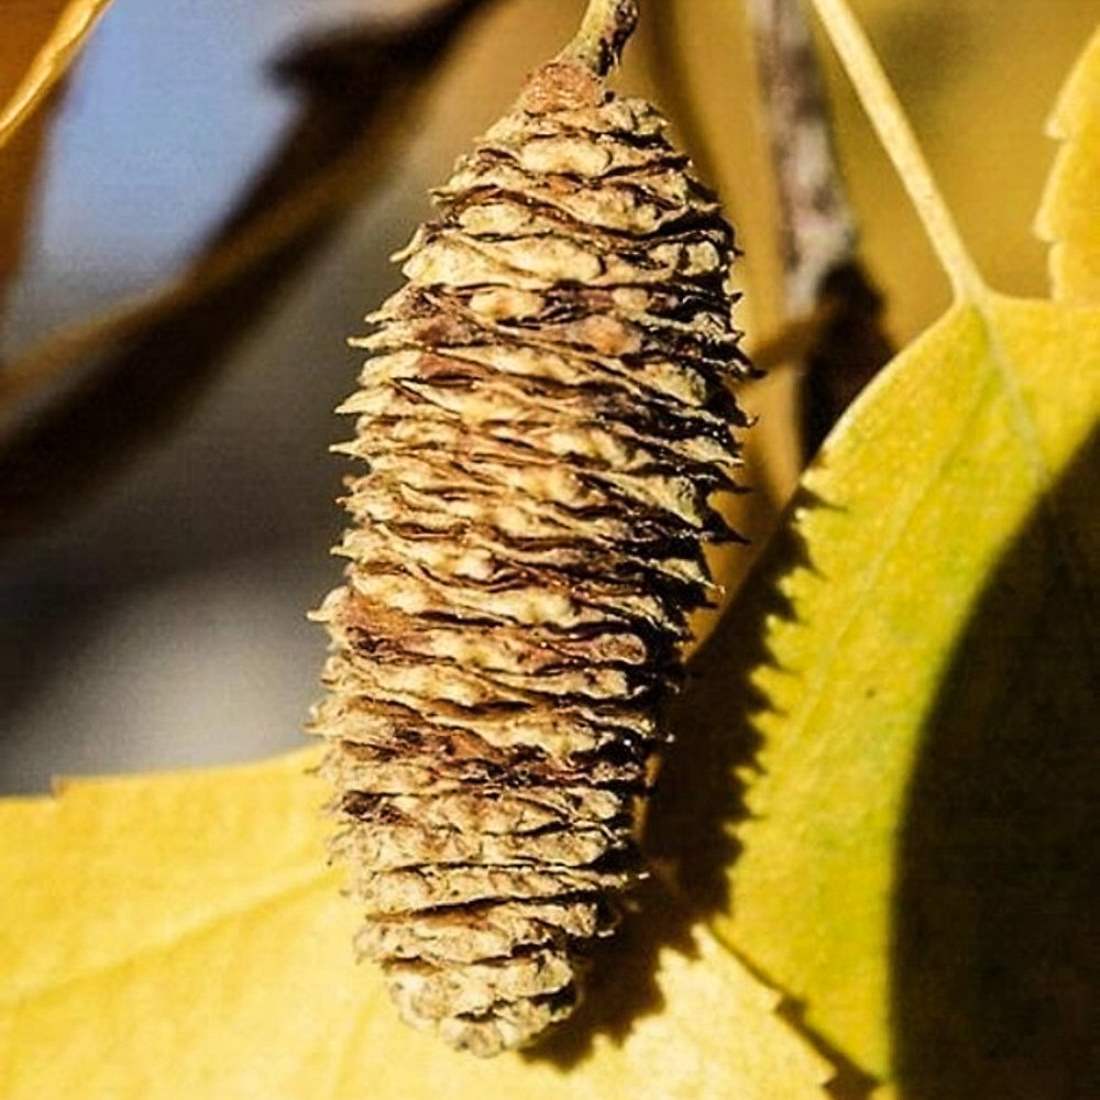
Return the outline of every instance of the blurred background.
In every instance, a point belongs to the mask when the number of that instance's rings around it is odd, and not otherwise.
[[[583,0],[203,0],[171,14],[152,0],[114,0],[29,146],[0,151],[20,158],[20,172],[0,175],[0,208],[18,212],[19,233],[6,242],[0,335],[0,791],[39,792],[55,774],[147,769],[245,759],[297,745],[324,652],[323,634],[303,617],[338,579],[339,563],[327,554],[343,521],[334,503],[344,466],[325,449],[349,430],[330,411],[353,388],[358,361],[343,342],[400,279],[387,259],[429,212],[426,191],[512,100],[526,73],[569,40]],[[1100,17],[1100,0],[852,0],[897,87],[980,266],[998,290],[1045,294],[1045,250],[1030,228],[1054,149],[1042,128],[1063,79]],[[643,0],[643,21],[617,86],[656,99],[726,203],[745,250],[740,319],[752,347],[767,348],[798,319],[782,306],[774,197],[746,15],[732,0]],[[826,46],[820,49],[840,164],[861,234],[860,256],[884,309],[873,321],[875,347],[901,346],[943,311],[948,294],[919,226]],[[774,522],[806,455],[803,350],[786,356],[744,396],[761,419],[737,519],[759,546]],[[0,58],[35,17],[39,0],[0,0]],[[718,563],[733,590],[752,554]],[[840,377],[845,370],[844,346],[824,357]],[[32,380],[4,398],[4,376]]]

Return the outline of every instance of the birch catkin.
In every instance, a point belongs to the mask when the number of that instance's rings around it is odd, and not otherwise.
[[[360,389],[340,410],[357,417],[355,439],[339,449],[367,463],[344,501],[355,522],[337,551],[348,558],[346,579],[317,612],[334,640],[312,729],[329,743],[326,764],[341,825],[332,845],[350,870],[352,891],[367,918],[357,948],[381,965],[405,1020],[481,1056],[526,1044],[574,1008],[591,944],[613,930],[619,897],[642,875],[635,835],[662,737],[656,707],[678,672],[688,613],[713,595],[701,543],[731,535],[708,498],[728,486],[738,453],[730,428],[744,421],[725,383],[747,370],[731,320],[732,232],[647,103],[613,96],[601,79],[623,39],[621,24],[590,53],[568,51],[533,74],[513,111],[494,126],[435,195],[438,212],[401,255],[407,283],[373,315]]]

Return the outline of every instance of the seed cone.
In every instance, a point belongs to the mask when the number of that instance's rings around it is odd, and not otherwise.
[[[340,409],[357,417],[355,440],[338,449],[367,462],[367,472],[349,480],[345,504],[356,522],[336,551],[348,558],[346,580],[317,611],[334,641],[311,729],[328,740],[326,763],[341,827],[332,846],[350,867],[351,889],[367,915],[358,950],[382,965],[402,1016],[481,1056],[526,1044],[574,1008],[591,944],[614,929],[618,897],[643,875],[635,836],[662,737],[656,708],[678,672],[688,613],[714,596],[701,542],[733,536],[708,501],[713,491],[729,487],[738,452],[730,427],[745,422],[725,384],[748,369],[731,322],[732,230],[664,135],[664,121],[648,103],[614,96],[590,69],[565,55],[534,74],[513,111],[496,124],[435,194],[439,217],[420,228],[401,257],[408,283],[371,316],[374,334],[353,342],[371,352],[356,394]]]

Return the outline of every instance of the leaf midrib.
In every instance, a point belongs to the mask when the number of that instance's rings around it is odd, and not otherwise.
[[[1095,617],[1093,586],[1088,581],[1088,570],[1081,567],[1064,529],[1063,521],[1053,499],[1054,476],[1046,461],[1040,441],[1040,433],[1032,416],[996,321],[991,314],[991,303],[998,301],[1005,305],[1022,304],[1021,300],[999,295],[987,288],[984,299],[973,303],[982,325],[991,360],[1000,377],[1017,430],[1017,435],[1023,442],[1027,462],[1038,491],[1038,510],[1047,517],[1051,541],[1056,550],[1061,572],[1080,599],[1072,601],[1073,612],[1082,618],[1082,637],[1086,638],[1092,655],[1100,666],[1100,643],[1088,626]]]

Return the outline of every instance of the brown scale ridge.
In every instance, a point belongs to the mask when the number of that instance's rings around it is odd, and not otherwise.
[[[365,920],[356,948],[383,968],[397,1009],[408,1022],[482,1056],[525,1045],[573,1011],[593,944],[613,931],[622,895],[644,875],[636,835],[662,741],[657,707],[679,674],[688,614],[715,597],[701,545],[734,536],[710,504],[713,491],[731,488],[739,451],[731,428],[745,422],[726,384],[749,370],[731,321],[733,233],[649,103],[612,94],[592,69],[564,54],[534,74],[514,109],[487,133],[434,196],[438,213],[400,254],[407,283],[368,318],[374,332],[352,342],[370,352],[357,391],[339,410],[356,417],[355,439],[337,449],[365,462],[365,471],[349,479],[344,503],[355,522],[336,551],[347,558],[346,578],[316,613],[333,640],[310,730],[323,737],[339,828],[333,842]]]

